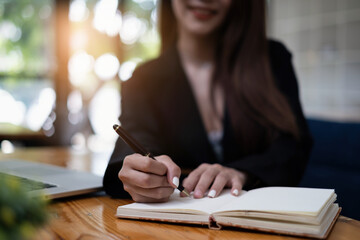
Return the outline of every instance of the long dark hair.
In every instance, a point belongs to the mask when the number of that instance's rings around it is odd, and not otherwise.
[[[215,69],[212,81],[212,96],[217,83],[221,86],[225,94],[227,107],[236,136],[239,141],[247,152],[258,149],[259,145],[265,146],[275,138],[280,131],[296,138],[300,137],[294,115],[288,103],[275,84],[271,70],[267,45],[265,17],[265,0],[233,0],[226,19],[221,30],[220,39],[217,47]],[[170,0],[162,0],[160,11],[160,31],[162,42],[162,51],[166,50],[169,46],[175,44],[177,37],[176,20],[172,12]]]

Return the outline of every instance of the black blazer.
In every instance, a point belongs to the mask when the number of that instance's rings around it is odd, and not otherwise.
[[[181,63],[178,52],[174,47],[156,59],[148,62],[138,67],[130,80],[122,84],[121,89],[122,100],[120,122],[124,128],[150,151],[156,155],[165,154],[171,157],[174,162],[182,168],[195,168],[202,163],[218,163],[217,159],[209,141],[195,99]],[[287,99],[295,115],[301,134],[301,141],[299,142],[288,136],[280,134],[278,138],[265,149],[260,149],[256,154],[246,155],[235,139],[228,115],[226,110],[224,121],[223,152],[223,160],[222,165],[248,172],[251,177],[247,187],[255,186],[280,185],[297,185],[301,178],[307,162],[312,143],[306,122],[300,105],[297,82],[291,62],[291,55],[282,44],[274,41],[269,41],[269,51],[271,66],[277,86]],[[130,197],[123,189],[122,183],[118,178],[118,173],[122,166],[122,162],[125,156],[134,152],[119,138],[118,140],[104,176],[103,183],[106,193],[114,197]]]

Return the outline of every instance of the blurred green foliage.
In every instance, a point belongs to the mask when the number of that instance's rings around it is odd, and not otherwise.
[[[18,181],[10,177],[6,177],[0,174],[0,239],[9,239],[14,240],[27,239],[33,236],[37,228],[45,224],[49,217],[47,208],[48,202],[43,196],[37,197],[30,197],[25,190],[24,186]]]
[[[157,57],[160,51],[160,41],[158,36],[157,25],[156,19],[152,19],[152,14],[157,13],[157,7],[152,0],[144,1],[140,1],[126,0],[123,9],[124,13],[129,11],[135,13],[138,18],[145,19],[147,23],[147,32],[144,34],[149,37],[145,37],[145,41],[139,41],[129,46],[124,46],[124,61],[129,60],[135,58],[139,58],[145,61]],[[151,36],[154,33],[156,37]],[[141,2],[144,2],[142,7]]]
[[[47,74],[50,68],[53,38],[52,23],[53,0],[39,0],[35,1],[27,0],[13,0],[9,1],[0,1],[0,62],[4,67],[0,67],[0,74],[8,76],[41,76]]]

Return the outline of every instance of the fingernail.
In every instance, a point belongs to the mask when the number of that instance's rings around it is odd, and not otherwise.
[[[216,194],[216,191],[215,190],[211,190],[208,194],[208,197],[214,198]]]
[[[178,177],[174,177],[172,181],[175,186],[178,187],[179,185],[179,178]]]
[[[234,189],[232,193],[234,194],[232,195],[238,196],[239,192],[238,189]]]
[[[194,194],[192,195],[196,198],[202,198],[203,197],[203,193],[199,190],[195,190]]]

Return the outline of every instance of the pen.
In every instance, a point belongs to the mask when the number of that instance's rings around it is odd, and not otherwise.
[[[151,158],[156,161],[155,157],[143,147],[133,138],[120,126],[114,123],[113,128],[116,132],[122,139],[125,143],[129,145],[135,152],[140,154],[144,156],[147,156]],[[181,192],[190,197],[190,195],[183,186],[179,186],[177,189]]]

